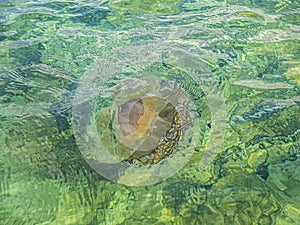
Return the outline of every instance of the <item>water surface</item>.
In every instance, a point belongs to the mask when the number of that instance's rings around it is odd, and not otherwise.
[[[297,224],[300,220],[299,202],[300,96],[300,10],[300,2],[295,0],[211,1],[179,1],[175,0],[157,1],[124,0],[108,1],[46,1],[0,0],[0,211],[0,224],[185,224]],[[193,129],[198,138],[191,157],[182,169],[169,178],[154,185],[129,186],[113,182],[98,174],[85,160],[75,137],[72,111],[79,103],[76,94],[83,84],[91,84],[98,78],[95,89],[106,90],[113,82],[139,73],[146,77],[154,74],[176,81],[189,95],[195,106],[199,121]],[[103,94],[99,108],[109,103],[107,96]],[[132,182],[140,183],[141,178],[131,177]]]

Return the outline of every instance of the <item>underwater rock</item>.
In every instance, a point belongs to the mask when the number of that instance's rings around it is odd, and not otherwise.
[[[285,74],[285,76],[293,78],[299,85],[300,83],[300,67],[296,67],[289,69]]]
[[[264,105],[262,105],[258,106],[249,112],[243,114],[242,116],[235,119],[234,122],[242,122],[251,120],[254,121],[261,121],[259,120],[267,119],[272,116],[276,113],[280,112],[285,109],[291,106],[293,106],[297,104],[297,102],[300,102],[300,98],[299,96],[295,96],[289,99],[268,99],[264,100]]]
[[[248,159],[248,165],[251,167],[256,167],[264,162],[265,162],[267,155],[267,151],[265,150],[261,150],[261,151],[253,153],[252,153]]]
[[[212,188],[208,194],[207,200],[207,204],[217,205],[218,211],[224,215],[225,224],[231,223],[238,224],[258,224],[258,221],[263,220],[271,221],[273,217],[276,217],[281,208],[277,198],[273,191],[270,191],[264,180],[260,179],[254,175],[250,175],[246,173],[239,173],[241,174],[229,175],[221,178]]]
[[[269,174],[268,182],[273,188],[274,193],[283,201],[285,201],[294,206],[299,208],[299,201],[300,203],[299,194],[299,185],[300,179],[299,164],[300,164],[298,160],[294,161],[289,161],[274,163],[270,165],[269,166]]]
[[[297,207],[293,207],[292,205],[288,204],[286,205],[285,205],[283,210],[282,210],[278,216],[277,221],[278,224],[298,224],[300,220],[300,213],[299,206]]]

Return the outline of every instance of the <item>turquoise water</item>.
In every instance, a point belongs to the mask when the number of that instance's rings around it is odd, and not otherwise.
[[[300,2],[295,0],[241,1],[178,1],[174,0],[158,1],[121,0],[111,1],[12,1],[0,0],[0,224],[126,224],[130,225],[149,224],[236,224],[241,225],[298,224],[300,220],[299,189],[300,109]],[[130,141],[126,140],[118,130],[123,130],[118,109],[141,97],[135,107],[148,105],[149,118],[144,119],[147,127],[150,116],[158,118],[158,122],[171,123],[175,120],[151,112],[158,109],[163,113],[165,103],[181,115],[189,115],[180,124],[181,140],[172,145],[172,153],[165,154],[160,162],[155,163],[148,159],[147,165],[135,166],[127,158],[129,148],[135,148],[143,133],[142,128],[132,135]],[[106,150],[122,158],[116,163],[112,159],[104,157]],[[153,134],[159,133],[153,125]],[[169,90],[166,96],[162,90]],[[126,164],[119,164],[123,159]]]

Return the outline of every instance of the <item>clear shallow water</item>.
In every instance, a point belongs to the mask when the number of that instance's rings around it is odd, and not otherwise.
[[[296,224],[299,219],[299,101],[300,64],[299,57],[299,1],[277,1],[135,1],[89,1],[83,2],[15,1],[1,1],[0,8],[0,118],[0,213],[0,224],[259,224]],[[85,160],[76,141],[72,119],[72,111],[78,102],[73,101],[83,83],[88,85],[94,76],[99,78],[99,85],[107,78],[118,80],[111,75],[120,65],[122,73],[129,76],[138,72],[147,75],[156,74],[170,78],[181,84],[197,107],[201,119],[196,127],[199,139],[193,155],[186,165],[173,176],[157,184],[148,186],[127,186],[109,181],[98,174]],[[215,90],[218,97],[214,99],[209,90]],[[225,119],[226,128],[220,125]]]

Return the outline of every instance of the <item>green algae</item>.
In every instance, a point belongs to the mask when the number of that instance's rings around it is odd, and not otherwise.
[[[244,11],[242,12],[238,12],[235,14],[239,17],[247,17],[258,20],[262,19],[263,18],[259,15],[253,12],[249,11]]]

